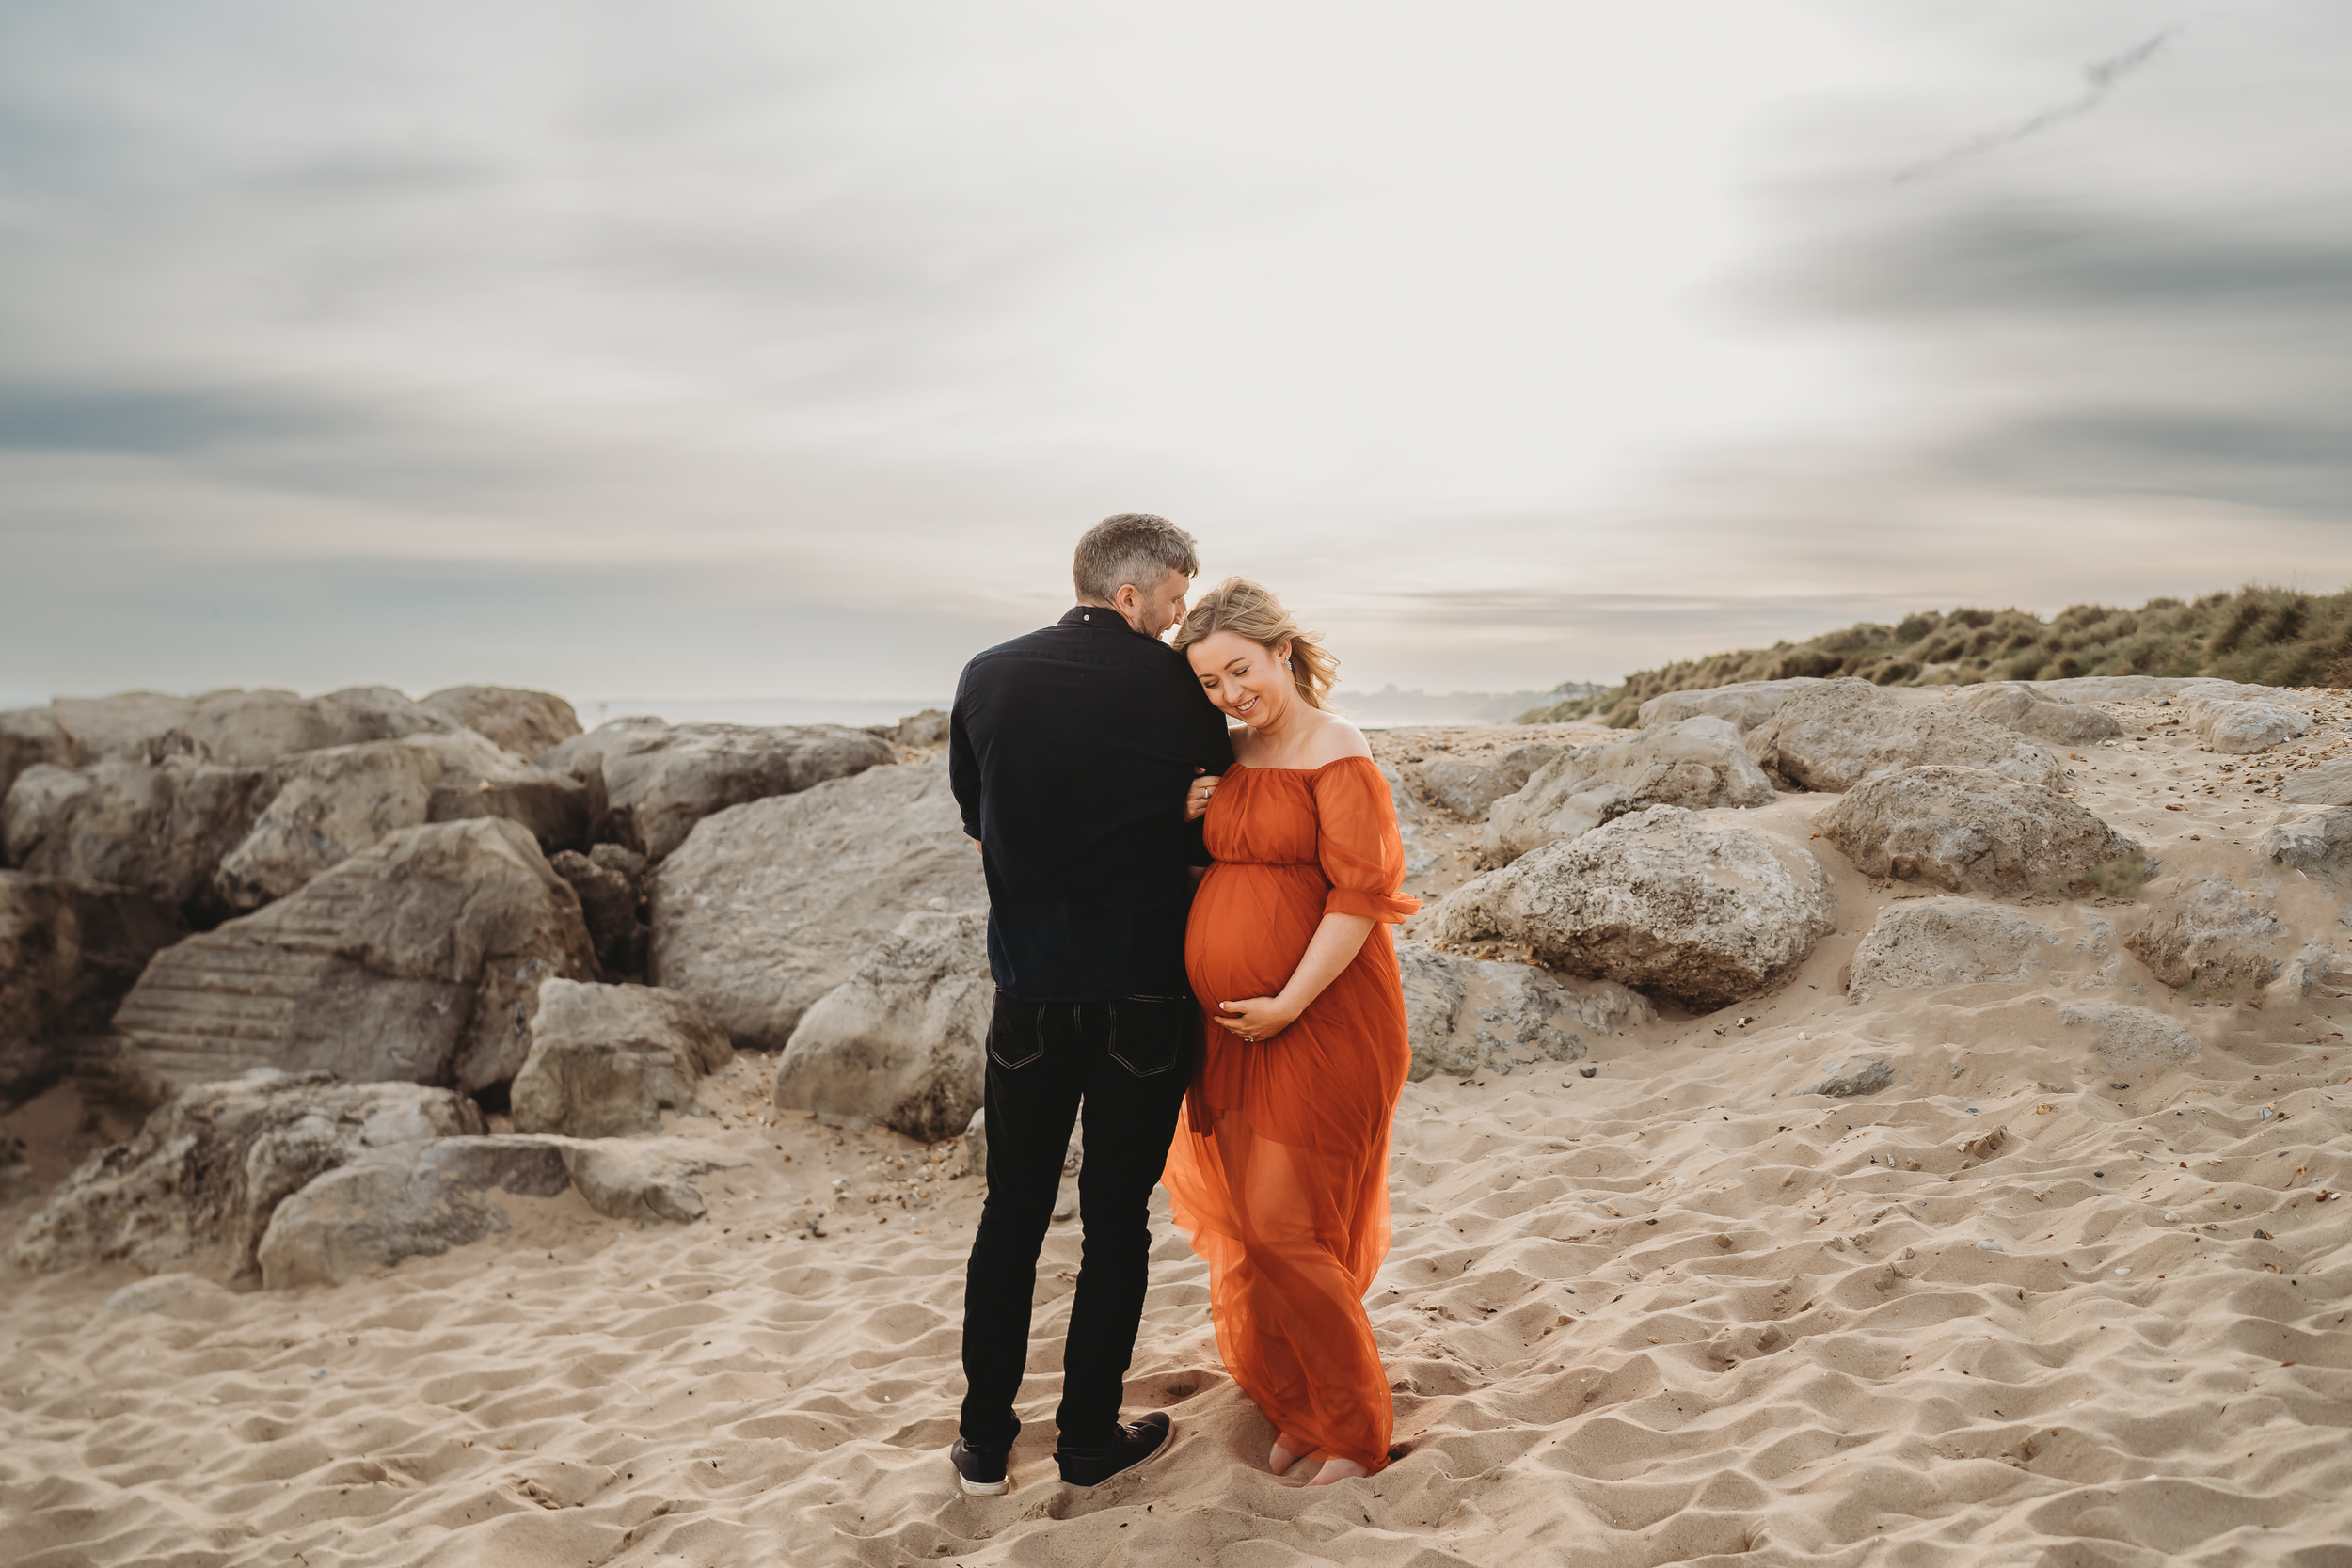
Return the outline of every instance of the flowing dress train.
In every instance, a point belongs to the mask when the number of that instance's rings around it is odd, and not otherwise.
[[[1196,894],[1187,930],[1187,972],[1203,1014],[1204,1047],[1164,1176],[1176,1223],[1210,1265],[1213,1318],[1224,1364],[1279,1431],[1374,1471],[1385,1465],[1393,1425],[1390,1390],[1362,1300],[1391,1242],[1387,1180],[1390,1124],[1410,1065],[1406,1022],[1391,925],[1416,912],[1418,901],[1401,896],[1404,853],[1387,783],[1371,759],[1351,756],[1314,769],[1231,768],[1214,796],[1204,827],[1215,863]],[[1362,915],[1378,922],[1352,962],[1287,1029],[1254,1044],[1209,1021],[1220,1002],[1279,994],[1327,911]]]

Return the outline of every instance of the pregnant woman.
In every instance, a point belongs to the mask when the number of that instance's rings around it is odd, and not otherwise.
[[[1277,1429],[1268,1466],[1279,1476],[1303,1456],[1324,1455],[1312,1485],[1370,1474],[1385,1465],[1393,1424],[1390,1392],[1362,1299],[1390,1244],[1387,1177],[1390,1123],[1410,1064],[1399,969],[1387,926],[1413,914],[1418,901],[1399,895],[1405,862],[1391,796],[1360,732],[1322,707],[1337,664],[1260,584],[1232,578],[1206,595],[1185,619],[1175,640],[1212,701],[1243,727],[1233,734],[1234,767],[1220,779],[1197,780],[1191,799],[1215,860],[1192,904],[1186,941],[1187,974],[1206,1018],[1204,1049],[1164,1176],[1176,1220],[1211,1268],[1213,1319],[1225,1365]]]

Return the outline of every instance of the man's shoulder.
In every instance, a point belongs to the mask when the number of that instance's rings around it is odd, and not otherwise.
[[[967,661],[967,673],[993,667],[1007,671],[1024,664],[1047,664],[1065,667],[1144,671],[1164,678],[1176,673],[1190,678],[1182,656],[1162,642],[1133,635],[1110,635],[1099,630],[1057,625],[1042,628],[983,650]]]

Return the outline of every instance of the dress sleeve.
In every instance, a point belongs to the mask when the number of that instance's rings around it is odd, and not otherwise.
[[[1398,923],[1419,911],[1419,899],[1399,894],[1406,871],[1403,846],[1386,780],[1369,758],[1345,758],[1317,772],[1313,784],[1318,818],[1318,860],[1329,888],[1324,912],[1366,916],[1377,922]]]

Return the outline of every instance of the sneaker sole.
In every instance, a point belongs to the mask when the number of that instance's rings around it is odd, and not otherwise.
[[[978,1497],[992,1497],[1005,1495],[1009,1490],[1009,1481],[993,1482],[976,1481],[959,1475],[960,1487],[965,1495]]]

